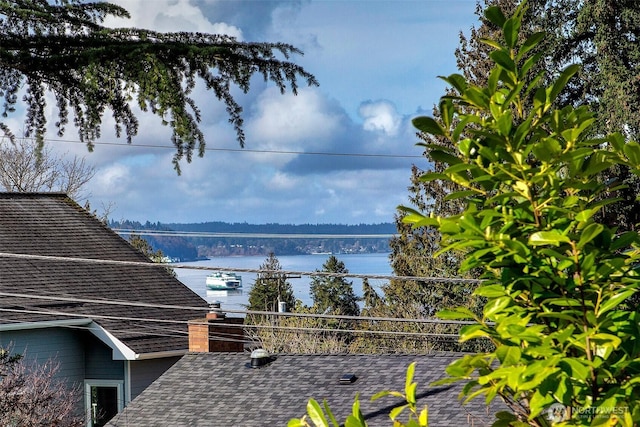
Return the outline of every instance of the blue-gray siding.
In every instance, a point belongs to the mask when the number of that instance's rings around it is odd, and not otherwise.
[[[59,362],[59,370],[56,378],[64,379],[72,383],[82,384],[85,377],[85,342],[75,329],[61,328],[48,328],[46,329],[32,329],[16,331],[0,331],[0,347],[11,347],[12,353],[23,355],[26,362],[43,363],[50,359]]]
[[[172,358],[155,359],[143,360],[132,362],[130,364],[131,395],[131,399],[135,398],[163,373],[177,362],[181,357],[170,357]]]
[[[85,348],[85,377],[88,379],[111,380],[124,380],[124,361],[120,360],[112,360],[112,350],[106,345],[93,336],[89,336],[87,345]]]

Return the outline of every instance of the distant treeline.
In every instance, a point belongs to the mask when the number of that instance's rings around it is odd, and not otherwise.
[[[140,233],[155,250],[159,249],[167,256],[178,261],[188,261],[216,256],[267,255],[272,252],[278,255],[300,255],[320,252],[325,253],[377,253],[390,251],[388,237],[365,238],[361,235],[390,235],[396,233],[395,224],[389,223],[348,225],[344,224],[303,224],[299,225],[283,224],[258,224],[215,222],[197,223],[152,223],[148,221],[143,224],[136,221],[109,221],[109,227],[116,229],[130,229],[142,231],[166,231],[212,233],[235,233],[280,235],[295,234],[307,235],[306,237],[284,238],[242,237],[217,237],[150,236]],[[317,238],[307,236],[315,234],[322,235],[342,235],[338,238]]]

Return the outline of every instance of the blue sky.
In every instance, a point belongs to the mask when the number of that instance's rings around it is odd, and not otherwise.
[[[410,118],[432,109],[445,88],[437,76],[456,72],[454,53],[460,31],[467,33],[476,22],[475,0],[358,1],[328,0],[319,1],[115,0],[133,14],[131,20],[107,22],[114,26],[132,26],[163,31],[193,31],[227,33],[246,41],[283,41],[303,49],[305,55],[293,58],[319,79],[319,88],[302,88],[297,96],[280,94],[273,86],[256,80],[249,94],[236,93],[243,108],[247,138],[245,150],[241,152],[222,105],[207,91],[196,92],[195,98],[203,112],[203,125],[208,149],[204,157],[182,164],[183,175],[177,176],[171,165],[170,135],[154,115],[141,116],[140,132],[131,146],[109,145],[126,142],[110,134],[111,122],[106,119],[101,142],[90,155],[80,143],[50,142],[57,151],[84,156],[98,171],[86,190],[92,207],[100,211],[109,206],[110,219],[170,222],[195,222],[218,221],[260,223],[367,223],[392,222],[397,205],[407,203],[411,164],[427,167],[419,149]],[[297,152],[347,154],[352,156],[301,154]],[[74,129],[69,129],[64,140],[74,140]]]

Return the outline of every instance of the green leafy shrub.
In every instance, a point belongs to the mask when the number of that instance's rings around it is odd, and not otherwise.
[[[393,408],[389,415],[394,427],[428,427],[428,412],[427,407],[420,409],[418,408],[416,395],[417,383],[413,382],[413,378],[415,370],[415,361],[408,366],[407,370],[404,393],[399,391],[381,391],[370,398],[374,401],[386,396],[392,396],[402,398],[406,403]],[[288,427],[338,427],[343,424],[346,427],[367,427],[367,423],[360,409],[359,396],[356,396],[352,408],[352,413],[348,415],[344,423],[339,424],[325,399],[322,407],[313,399],[309,400],[307,406],[307,414],[300,418],[291,419],[288,424]],[[406,409],[409,413],[406,423],[401,422],[400,417]],[[310,424],[309,420],[314,423]]]
[[[468,399],[483,396],[488,403],[499,395],[512,411],[499,414],[495,426],[548,425],[555,421],[563,425],[637,425],[640,421],[640,351],[639,311],[630,301],[639,288],[640,239],[636,232],[618,233],[615,227],[596,222],[597,214],[614,201],[605,195],[619,184],[601,180],[602,172],[621,164],[637,173],[640,162],[640,144],[626,141],[620,132],[593,139],[586,135],[596,119],[586,106],[557,108],[555,101],[580,68],[572,64],[543,87],[543,75],[531,75],[544,52],[535,52],[544,34],[520,37],[519,31],[524,9],[522,5],[507,19],[497,7],[487,8],[486,18],[502,29],[501,40],[485,40],[493,49],[490,55],[495,64],[485,87],[477,87],[457,73],[443,79],[455,89],[455,95],[442,97],[438,108],[444,127],[431,117],[417,117],[413,122],[418,129],[431,135],[448,138],[455,148],[432,147],[431,156],[449,165],[442,173],[427,173],[423,179],[456,182],[463,189],[447,197],[465,202],[465,211],[449,217],[428,216],[407,207],[405,220],[414,226],[436,227],[443,236],[442,252],[463,248],[468,254],[462,264],[462,270],[481,269],[483,282],[474,293],[488,300],[480,317],[464,307],[439,313],[444,319],[474,319],[477,323],[461,329],[461,340],[490,339],[496,349],[463,357],[449,366],[446,382],[467,381],[462,394]]]

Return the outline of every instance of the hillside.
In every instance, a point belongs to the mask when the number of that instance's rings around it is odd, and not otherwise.
[[[154,249],[160,249],[167,256],[175,260],[188,261],[216,256],[267,255],[272,251],[277,255],[300,255],[320,252],[333,253],[377,253],[389,251],[389,237],[396,232],[395,225],[391,223],[349,225],[343,224],[258,224],[217,222],[195,223],[146,223],[124,220],[109,222],[109,226],[127,238],[130,233],[123,230],[134,230],[148,241]],[[156,235],[145,234],[155,232]]]

